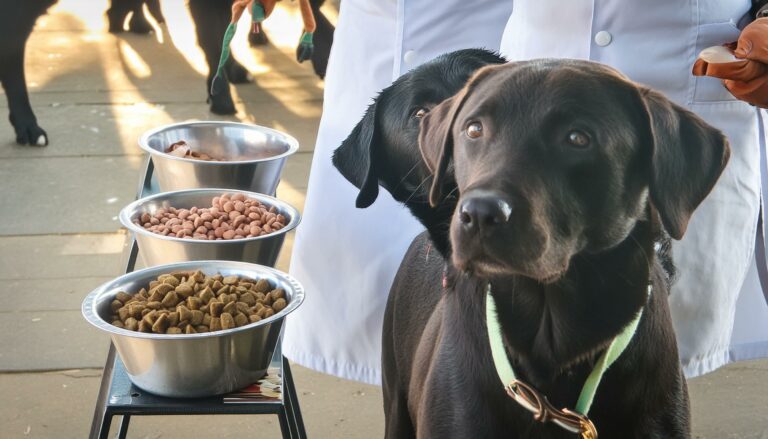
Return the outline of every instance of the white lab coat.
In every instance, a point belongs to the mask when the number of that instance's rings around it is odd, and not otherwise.
[[[380,340],[383,311],[391,282],[408,245],[423,228],[383,190],[371,208],[355,209],[357,190],[332,167],[331,155],[360,119],[372,98],[401,74],[442,53],[470,47],[500,48],[511,59],[558,57],[591,59],[613,65],[636,81],[646,83],[694,111],[728,134],[733,150],[730,163],[717,187],[693,217],[685,238],[674,250],[681,275],[671,301],[684,367],[689,375],[703,374],[733,359],[768,356],[768,311],[755,275],[744,280],[751,262],[760,192],[757,111],[733,98],[715,79],[691,77],[690,69],[700,48],[735,40],[738,21],[749,9],[749,0],[647,0],[641,1],[571,0],[473,1],[343,0],[326,79],[324,109],[311,170],[303,221],[297,231],[290,271],[307,287],[306,303],[287,320],[284,348],[287,357],[305,366],[342,377],[373,383],[380,383]],[[732,330],[740,306],[752,314]]]

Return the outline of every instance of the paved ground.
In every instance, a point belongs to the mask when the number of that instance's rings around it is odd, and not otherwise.
[[[27,49],[28,80],[37,117],[50,136],[52,144],[45,149],[14,146],[11,127],[0,117],[0,173],[4,187],[0,196],[0,279],[6,284],[0,291],[0,437],[80,438],[87,434],[109,340],[83,322],[79,312],[80,301],[92,288],[120,273],[126,236],[115,219],[119,209],[133,199],[143,158],[135,140],[141,132],[160,124],[191,119],[221,119],[208,113],[204,100],[204,59],[195,45],[191,21],[179,2],[165,2],[168,25],[149,37],[126,34],[117,37],[104,33],[103,5],[79,0],[64,0],[40,21]],[[253,122],[287,131],[300,139],[302,151],[289,160],[278,195],[297,206],[302,206],[314,138],[322,105],[322,85],[307,66],[296,65],[292,52],[300,31],[297,11],[290,6],[279,8],[266,27],[275,45],[262,50],[250,50],[240,34],[234,51],[256,76],[256,83],[237,87],[239,113],[231,119]],[[690,382],[696,438],[768,438],[768,362],[743,362]],[[368,438],[381,436],[383,425],[380,389],[294,368],[309,434],[321,438]],[[241,437],[245,432],[257,437],[276,437],[279,428],[271,417],[159,417],[132,421],[131,437]],[[279,267],[286,270],[290,239],[280,259]],[[4,98],[0,114],[8,112]]]

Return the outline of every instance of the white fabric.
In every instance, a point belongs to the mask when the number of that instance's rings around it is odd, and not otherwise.
[[[466,47],[486,47],[497,51],[505,23],[511,11],[511,4],[486,0],[469,2],[457,0],[433,2],[343,0],[325,82],[324,108],[313,160],[302,222],[297,230],[290,271],[305,287],[307,292],[304,304],[287,319],[283,349],[288,358],[310,368],[346,378],[372,383],[380,383],[381,327],[386,300],[395,273],[410,242],[422,229],[421,225],[383,189],[374,204],[366,209],[355,209],[355,200],[358,191],[332,167],[331,154],[349,134],[377,93],[403,73],[440,54]],[[488,14],[476,14],[477,10],[485,10]]]
[[[305,304],[287,320],[285,354],[300,364],[338,376],[373,383],[380,381],[380,340],[382,317],[389,287],[408,244],[422,227],[383,190],[371,208],[361,210],[353,208],[357,191],[331,166],[331,153],[351,131],[376,93],[404,72],[440,54],[460,48],[476,47],[497,48],[503,31],[502,53],[514,60],[547,57],[590,59],[612,65],[633,79],[658,89],[726,132],[732,145],[732,158],[716,189],[694,215],[685,238],[674,246],[680,277],[670,301],[685,372],[690,376],[707,372],[732,360],[768,356],[768,311],[755,276],[750,274],[760,191],[759,141],[756,110],[734,99],[715,78],[695,78],[689,73],[697,52],[706,47],[735,40],[739,32],[736,25],[749,8],[749,0],[624,0],[520,0],[510,1],[475,1],[345,0],[342,5],[326,81],[325,103],[312,166],[303,222],[297,232],[290,272],[308,289]],[[594,39],[601,30],[610,34],[610,42],[602,38]]]

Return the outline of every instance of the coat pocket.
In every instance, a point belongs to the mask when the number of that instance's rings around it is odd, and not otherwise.
[[[736,41],[740,34],[740,30],[733,21],[729,21],[723,22],[703,24],[698,27],[695,57],[704,49],[708,47],[721,45]],[[702,77],[695,77],[694,84],[693,103],[720,102],[729,102],[737,100],[723,85],[721,79],[704,76]]]

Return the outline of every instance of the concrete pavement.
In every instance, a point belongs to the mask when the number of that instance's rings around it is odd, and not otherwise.
[[[163,3],[168,23],[153,36],[107,35],[103,14],[106,5],[78,0],[63,0],[39,22],[27,48],[27,70],[33,106],[52,143],[46,148],[19,147],[12,143],[13,132],[3,116],[0,120],[0,174],[4,185],[0,198],[0,279],[6,284],[0,290],[0,437],[79,438],[87,434],[109,340],[84,322],[78,310],[83,297],[97,285],[121,273],[126,236],[116,219],[117,211],[134,198],[143,159],[135,140],[141,132],[160,124],[191,119],[222,119],[248,121],[287,131],[300,140],[302,151],[288,161],[278,195],[299,208],[303,203],[313,143],[322,106],[322,84],[307,65],[297,65],[293,58],[293,46],[298,39],[300,22],[294,4],[281,5],[266,26],[273,44],[263,49],[248,49],[243,34],[236,36],[234,53],[255,75],[256,83],[236,87],[239,114],[228,119],[210,115],[204,102],[204,62],[195,44],[191,20],[179,1]],[[696,438],[768,438],[768,361],[739,363],[690,382]],[[341,380],[295,366],[299,396],[310,436],[321,438],[368,438],[381,436],[383,429],[380,388]],[[203,417],[161,417],[133,420],[129,438],[182,437],[276,437],[279,430],[274,417],[265,416]],[[277,265],[287,270],[290,238]],[[0,100],[0,113],[7,114],[5,99]]]

